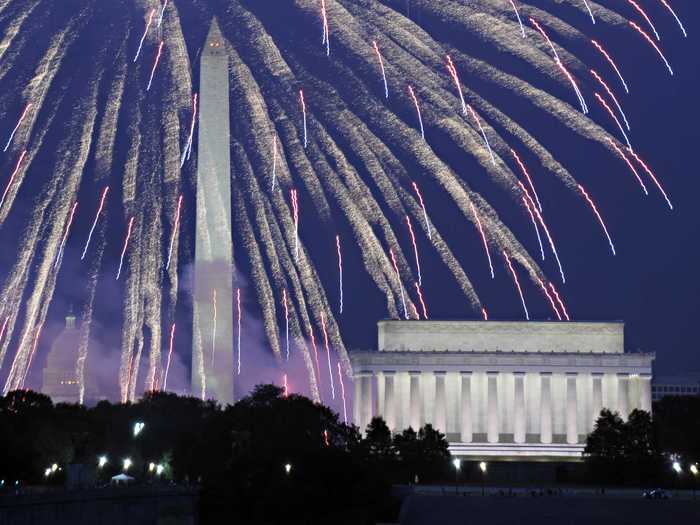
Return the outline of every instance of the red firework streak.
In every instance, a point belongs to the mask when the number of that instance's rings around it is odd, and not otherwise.
[[[326,447],[330,446],[329,439],[328,431],[324,429],[324,430],[322,433],[324,444]]]
[[[488,313],[485,307],[481,307],[483,308],[481,309],[483,318],[485,321],[488,321],[489,319]]]
[[[628,131],[630,130],[630,126],[622,107],[618,100],[611,89],[599,74],[595,70],[591,69],[590,72],[599,83],[606,91],[609,96],[615,103],[619,112],[623,118]]]
[[[664,189],[660,183],[657,178],[647,165],[633,150],[629,150],[631,154],[643,168],[648,175],[653,181],[659,190],[662,194],[668,205],[671,210],[674,208],[669,198]]]
[[[541,254],[541,257],[544,262],[545,256],[542,243],[541,238],[535,217],[534,213],[531,208],[529,202],[525,196],[522,196],[522,200],[527,210],[533,224],[536,234]]]
[[[321,0],[321,11],[323,30],[322,44],[326,44],[326,54],[328,57],[330,52],[329,43],[329,28],[325,4],[325,0]]]
[[[124,257],[128,247],[129,242],[132,232],[134,220],[133,215],[129,220],[127,232],[124,243],[120,258],[119,268],[117,273],[116,280],[119,280],[123,264]]]
[[[283,302],[285,314],[285,333],[286,355],[286,361],[289,361],[290,354],[289,331],[289,313],[287,295],[286,289],[283,289]]]
[[[418,100],[412,87],[409,83],[408,88],[409,92],[414,104],[419,122],[421,133],[423,140],[425,140],[424,128],[423,125],[422,116]]]
[[[563,320],[559,312],[555,303],[546,286],[542,280],[538,276],[538,281],[545,295],[549,301],[552,308],[559,321]]]
[[[3,337],[5,333],[9,320],[9,316],[7,316],[4,321],[1,328],[0,329],[0,342],[2,342]]]
[[[676,21],[684,36],[685,37],[687,38],[687,33],[681,21],[672,8],[669,3],[665,0],[660,0],[661,2],[667,9],[672,15]]]
[[[528,183],[537,203],[539,210],[542,211],[542,206],[532,180],[524,164],[521,160],[517,153],[511,147],[511,151],[515,159],[528,182]]]
[[[405,319],[409,319],[408,311],[407,310],[403,288],[400,275],[398,268],[397,262],[393,251],[390,247],[389,251],[393,264],[399,286],[402,303]]]
[[[638,25],[632,21],[628,21],[629,25],[635,29],[655,50],[665,64],[671,76],[675,75],[668,61],[658,46],[648,34]]]
[[[336,235],[336,244],[338,260],[339,278],[340,309],[340,313],[343,314],[343,268],[340,241],[339,235]]]
[[[525,314],[526,320],[529,320],[529,315],[525,301],[524,295],[516,272],[515,271],[510,258],[505,251],[502,252],[512,276],[520,297]]]
[[[385,98],[388,99],[389,96],[388,87],[385,70],[384,65],[383,58],[381,54],[376,41],[372,41],[373,45],[375,51],[378,58],[379,63],[383,80],[385,94]]]
[[[413,246],[416,264],[418,277],[418,284],[422,286],[422,279],[421,272],[420,263],[417,245],[415,236],[410,218],[407,214],[406,217],[406,221],[409,231]]]
[[[422,209],[426,226],[428,238],[432,240],[431,228],[426,208],[423,200],[422,195],[416,183],[412,182],[413,187],[416,193],[419,200],[420,205]]]
[[[183,200],[183,195],[181,194],[178,199],[178,203],[177,207],[175,220],[169,248],[168,256],[166,266],[166,270],[169,269],[170,264],[175,240],[179,229],[181,211]]]
[[[151,71],[149,80],[146,91],[150,90],[156,69],[159,63],[164,45],[164,41],[161,41],[159,45],[156,57]]]
[[[109,186],[106,186],[103,190],[102,195],[100,199],[100,203],[90,230],[83,252],[81,256],[81,260],[84,259],[91,241],[93,233],[103,209],[109,189]]]
[[[603,55],[614,70],[618,76],[627,94],[629,94],[629,90],[627,85],[618,67],[612,58],[604,48],[595,40],[591,40],[591,42],[598,51]]]
[[[660,41],[660,37],[652,21],[645,11],[640,7],[638,3],[633,0],[628,0],[628,3],[632,5],[636,11],[638,11],[642,17],[646,20],[647,23],[654,33],[657,41]]]
[[[456,87],[458,91],[460,99],[462,111],[465,116],[467,112],[467,109],[462,90],[461,85],[456,68],[454,65],[450,56],[446,55],[447,62],[446,66]]]
[[[614,120],[621,132],[626,142],[629,149],[631,150],[632,148],[631,144],[628,137],[623,128],[619,120],[610,107],[602,97],[599,93],[595,92],[594,94],[597,99],[600,103],[605,109],[613,120]]]
[[[287,398],[289,394],[289,389],[288,384],[287,373],[283,374],[283,397]]]
[[[174,341],[176,328],[176,324],[174,322],[171,327],[170,334],[170,338],[168,354],[162,382],[163,384],[163,390],[167,390],[167,381],[171,360],[174,345]]]
[[[578,187],[585,199],[588,203],[592,209],[598,220],[606,236],[610,246],[613,255],[616,255],[616,251],[606,225],[594,202],[586,191],[579,183]]]
[[[482,239],[483,244],[487,257],[491,274],[492,279],[495,278],[494,270],[491,257],[490,252],[484,230],[475,206],[470,200],[470,205],[477,224],[478,229]]]
[[[645,195],[648,195],[648,191],[644,183],[635,168],[624,153],[622,149],[618,147],[615,143],[610,137],[606,137],[611,146],[613,147],[622,158],[628,166],[639,183]]]
[[[411,304],[415,318],[419,320],[420,318],[419,312],[418,311],[414,303],[411,303]]]
[[[422,292],[421,287],[419,283],[414,283],[417,292],[421,305],[423,311],[423,315],[426,320],[429,318],[426,306]]]
[[[314,352],[314,356],[316,368],[316,373],[319,390],[319,395],[321,390],[321,378],[319,357],[316,343],[312,325],[309,322],[309,331],[311,339],[312,347]]]
[[[299,254],[299,237],[298,233],[299,221],[298,195],[296,189],[290,190],[290,194],[293,211],[293,215],[295,234],[295,243],[294,248],[295,256],[295,260],[298,264]]]
[[[304,148],[308,147],[307,146],[307,126],[306,107],[302,88],[299,91],[300,104],[302,109],[303,123],[303,130]]]
[[[480,131],[486,147],[492,160],[492,163],[495,167],[496,163],[495,158],[489,142],[484,129],[479,118],[477,114],[471,105],[466,105],[472,117],[476,122]]]
[[[549,282],[549,286],[555,297],[563,314],[567,321],[571,320],[570,319],[569,315],[562,300],[561,299],[559,294],[553,284],[553,283]]]
[[[142,36],[138,47],[137,52],[133,60],[133,63],[137,61],[141,51],[143,44],[153,20],[153,18],[156,12],[156,9],[152,9],[149,15],[148,21],[147,21],[144,32]]]
[[[9,148],[11,143],[16,133],[27,114],[32,106],[32,103],[28,103],[25,108],[9,137],[9,138],[3,150],[5,153]]]
[[[22,162],[28,151],[24,150],[20,156],[19,160],[18,160],[14,170],[10,177],[10,179],[5,189],[2,197],[0,200],[0,208],[2,208],[6,197],[20,168]]]
[[[241,371],[241,320],[242,316],[241,303],[241,297],[240,288],[237,288],[236,301],[237,299],[237,375],[240,375]]]
[[[335,399],[335,389],[333,377],[333,373],[331,363],[330,351],[329,342],[325,320],[325,316],[323,312],[321,312],[321,316],[322,328],[324,337],[325,351],[326,349],[328,368],[330,381],[331,393],[332,399]]]
[[[344,382],[343,380],[341,366],[340,362],[337,363],[338,378],[341,390],[341,395],[343,410],[344,423],[348,423],[347,416],[346,398],[345,395]]]
[[[58,266],[64,252],[65,244],[67,240],[74,217],[78,204],[77,200],[73,205],[71,211],[68,221],[66,225],[63,237],[60,246],[56,259],[54,263],[54,269]]]
[[[39,325],[35,334],[34,340],[28,363],[24,373],[20,387],[23,389],[29,370],[31,366],[34,355],[35,355],[41,333],[43,327],[43,323]]]

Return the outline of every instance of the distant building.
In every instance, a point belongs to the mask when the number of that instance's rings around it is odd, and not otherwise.
[[[696,374],[681,376],[664,376],[654,377],[652,381],[652,400],[657,401],[666,396],[695,396],[700,395],[700,373]]]

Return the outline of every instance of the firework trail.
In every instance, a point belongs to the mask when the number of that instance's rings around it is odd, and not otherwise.
[[[157,27],[160,28],[161,24],[162,24],[165,11],[168,4],[168,0],[164,0],[164,2],[160,12]]]
[[[19,172],[20,166],[28,151],[24,150],[20,156],[19,160],[17,162],[14,170],[10,177],[9,181],[0,200],[0,210],[5,202],[6,197],[13,182],[18,172]]]
[[[606,225],[594,202],[584,188],[579,183],[578,187],[585,199],[588,203],[596,216],[606,236],[610,246],[613,255],[616,255],[616,251]]]
[[[615,143],[610,137],[606,137],[610,144],[622,158],[628,166],[635,177],[639,183],[645,195],[649,195],[647,189],[644,183],[639,175],[637,171],[630,161],[624,153],[622,149],[618,147]]]
[[[288,397],[289,393],[288,380],[286,372],[284,375],[283,373],[283,397],[286,398]]]
[[[156,69],[159,63],[161,57],[164,44],[164,41],[161,40],[158,49],[156,57],[151,71],[149,80],[146,91],[148,92],[150,90]]]
[[[523,40],[526,36],[520,15],[514,0],[510,0],[511,6],[512,6],[514,11],[521,31],[522,36]]]
[[[286,361],[289,361],[290,355],[289,327],[289,310],[286,287],[283,291],[283,303],[285,315],[285,341]]]
[[[92,236],[104,206],[107,194],[109,190],[109,186],[106,186],[103,190],[102,195],[100,199],[100,203],[93,222],[83,251],[81,257],[82,261],[84,259],[90,244]]]
[[[659,56],[665,64],[671,76],[675,74],[674,73],[668,61],[658,46],[648,34],[638,25],[632,21],[628,21],[630,26],[634,28],[655,50]]]
[[[419,104],[413,89],[409,83],[408,88],[411,97],[414,103],[418,118],[422,137],[424,141],[425,139],[424,129],[423,125],[422,116]]]
[[[496,160],[487,137],[484,129],[482,126],[481,121],[474,109],[468,103],[467,107],[472,117],[476,122],[480,131],[486,147],[489,153],[493,165],[496,166]]]
[[[299,261],[299,219],[298,196],[296,188],[289,191],[290,193],[293,210],[294,230],[295,239],[294,250],[294,254],[295,262],[298,263]]]
[[[312,345],[312,347],[314,354],[314,359],[316,367],[316,374],[319,392],[320,396],[321,386],[321,380],[320,365],[319,356],[312,324],[310,322],[308,326]]]
[[[484,321],[488,321],[489,319],[488,313],[485,307],[483,307],[481,308],[482,316]]]
[[[340,241],[339,235],[336,235],[336,244],[338,260],[339,278],[340,309],[339,310],[342,315],[343,311],[343,268]]]
[[[21,125],[24,119],[31,108],[33,103],[28,103],[11,133],[5,147],[4,146],[3,152],[6,152],[9,148],[14,137],[17,131]]]
[[[596,24],[596,20],[591,9],[589,4],[587,0],[583,0],[584,5],[586,8],[588,12],[590,17],[593,24]]]
[[[648,175],[652,180],[662,194],[667,204],[671,210],[673,210],[673,206],[666,192],[655,175],[647,165],[633,150],[629,150],[631,154],[643,168]]]
[[[144,42],[150,27],[153,21],[153,18],[156,12],[156,9],[152,9],[149,15],[148,21],[147,21],[144,32],[142,36],[135,56],[133,60],[134,64],[137,61],[141,51]]]
[[[173,251],[174,244],[179,230],[180,221],[182,205],[183,201],[183,196],[184,195],[180,194],[178,201],[173,229],[169,246],[168,256],[165,269],[168,270],[170,265]]]
[[[470,200],[471,209],[477,224],[478,229],[481,236],[484,247],[487,257],[489,265],[491,275],[492,279],[495,278],[495,275],[488,244],[484,230],[478,213],[474,204]]]
[[[507,265],[512,275],[514,282],[519,294],[521,300],[525,315],[526,320],[529,320],[529,315],[520,283],[517,274],[514,269],[510,258],[504,249],[502,253],[507,263]]]
[[[307,140],[307,124],[306,107],[302,88],[299,91],[299,98],[302,111],[303,121],[303,138],[304,148],[307,148],[308,143]]]
[[[603,55],[614,70],[618,76],[627,94],[629,94],[629,90],[627,85],[618,67],[612,58],[604,48],[595,40],[591,40],[591,42],[598,51]]]
[[[426,320],[428,319],[428,315],[426,306],[422,292],[420,284],[416,282],[417,283],[414,283],[421,305],[423,313],[423,315]]]
[[[196,122],[198,107],[198,95],[196,92],[193,96],[193,109],[190,127],[189,135],[184,149],[181,155],[180,164],[180,168],[183,167],[186,160],[189,160],[192,150],[193,138]]]
[[[549,301],[552,308],[559,321],[563,320],[560,314],[556,305],[546,286],[542,280],[538,276],[537,280],[545,295]]]
[[[407,214],[406,216],[406,221],[410,235],[414,251],[416,265],[418,277],[418,281],[419,285],[422,285],[422,279],[418,249],[415,236],[410,218]]]
[[[5,333],[10,316],[6,316],[1,328],[0,329],[0,342],[1,342]]]
[[[419,200],[420,205],[422,209],[426,226],[427,234],[429,239],[432,240],[432,233],[430,223],[425,205],[420,191],[416,183],[412,182],[413,187],[416,193]]]
[[[329,40],[329,28],[325,4],[325,0],[321,0],[321,12],[323,28],[322,44],[325,44],[326,48],[326,54],[328,57],[330,53]]]
[[[625,114],[619,102],[613,92],[598,73],[592,69],[590,71],[591,73],[606,91],[607,93],[616,105],[619,112],[623,118],[626,127],[629,132],[630,130],[630,126]]]
[[[530,207],[528,200],[523,195],[522,200],[529,214],[535,230],[539,246],[542,260],[545,261],[545,256],[542,242],[536,220],[533,212]]]
[[[323,311],[320,313],[321,317],[322,330],[324,337],[324,344],[326,352],[329,375],[330,380],[331,394],[332,399],[335,399],[335,388],[334,384],[332,367],[331,362],[329,342],[326,324],[325,315]]]
[[[378,59],[381,71],[384,87],[385,94],[385,98],[388,99],[389,95],[388,87],[385,70],[384,65],[383,58],[379,49],[377,42],[373,40],[373,46]]]
[[[54,264],[54,269],[57,267],[62,258],[64,251],[65,246],[70,230],[78,204],[77,200],[73,205],[65,229]]]
[[[521,160],[518,154],[511,147],[511,152],[524,175],[527,180],[531,190],[533,194],[539,210],[542,211],[542,206],[532,180],[524,164]]]
[[[237,317],[237,374],[240,375],[241,371],[241,321],[242,317],[241,302],[241,293],[240,288],[237,288],[236,297],[237,311],[236,309]]]
[[[459,94],[462,111],[465,117],[467,113],[467,109],[465,101],[463,95],[461,84],[456,68],[453,63],[450,55],[446,55],[447,62],[446,66],[457,89]]]
[[[125,254],[127,250],[132,232],[134,220],[133,215],[129,220],[127,232],[123,246],[122,253],[121,251],[120,261],[117,274],[116,276],[116,280],[119,280],[121,273]]]
[[[347,416],[346,398],[345,395],[344,383],[342,375],[341,365],[339,361],[337,364],[338,379],[340,387],[342,401],[344,422],[346,425],[348,421]]]
[[[420,320],[420,315],[414,303],[411,303],[412,308],[414,315],[417,320]]]
[[[632,150],[632,147],[628,137],[622,125],[617,117],[610,107],[602,97],[599,93],[595,92],[594,94],[597,99],[604,108],[615,122],[620,130],[626,142],[629,149]]]
[[[38,343],[41,333],[43,327],[43,323],[41,323],[36,330],[34,340],[28,362],[24,372],[20,386],[19,385],[20,389],[24,389],[24,385],[35,354],[37,349]]]
[[[277,136],[276,133],[273,137],[273,158],[272,179],[271,190],[274,191],[276,183],[277,160]]]
[[[211,362],[211,366],[214,366],[214,361],[216,345],[217,321],[217,290],[213,288],[212,293],[212,307],[213,311],[212,328],[212,343]]]
[[[162,388],[164,391],[167,390],[167,381],[171,360],[174,344],[174,340],[176,328],[176,324],[174,322],[171,327],[170,334],[169,347],[166,364],[163,374],[162,384]]]
[[[330,446],[329,437],[327,429],[324,429],[324,430],[322,433],[324,444],[326,447]]]
[[[571,321],[568,313],[562,300],[561,299],[559,294],[553,284],[553,283],[549,282],[549,286],[555,297],[563,314],[567,321]]]
[[[645,11],[640,7],[638,3],[633,0],[627,0],[629,4],[631,4],[634,8],[646,21],[649,26],[652,30],[655,35],[657,41],[660,41],[660,37],[652,21]]]
[[[676,21],[684,36],[685,37],[687,38],[687,34],[685,29],[681,21],[674,11],[669,3],[665,0],[660,0],[661,2],[668,10],[672,15]]]
[[[403,287],[395,255],[392,249],[390,247],[389,251],[392,261],[399,288],[405,319],[409,319],[408,311],[406,305]]]

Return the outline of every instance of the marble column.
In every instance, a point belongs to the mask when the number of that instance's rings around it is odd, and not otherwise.
[[[362,417],[361,413],[362,401],[362,381],[363,373],[356,373],[353,378],[354,386],[353,411],[353,421],[355,425],[362,429]]]
[[[383,372],[379,371],[374,373],[375,394],[373,399],[374,403],[373,408],[373,415],[385,419],[384,408],[384,403],[385,399],[384,394],[384,376]]]
[[[525,372],[514,372],[514,442],[517,443],[524,443],[526,439],[526,415],[525,392]]]
[[[396,407],[395,384],[395,375],[393,371],[386,371],[383,373],[384,377],[384,417],[388,427],[392,432],[396,430],[396,414],[397,412]]]
[[[446,375],[446,371],[434,371],[435,379],[435,397],[434,412],[435,410],[434,425],[441,433],[446,433],[446,387],[445,383]]]
[[[472,372],[464,371],[461,374],[461,411],[460,438],[461,442],[468,443],[472,441],[472,435],[473,431],[472,424],[472,404],[471,381]]]
[[[577,373],[573,372],[568,372],[566,376],[566,439],[568,444],[574,444],[578,443],[578,429],[577,422],[578,409],[577,396]]]
[[[499,424],[498,385],[498,372],[487,372],[487,441],[490,443],[499,443]]]
[[[652,407],[651,384],[651,374],[641,374],[639,377],[639,396],[640,394],[639,405],[640,409],[651,413]]]
[[[592,387],[591,416],[588,430],[592,431],[603,407],[602,394],[603,372],[592,372]]]
[[[421,371],[409,371],[410,384],[409,393],[410,398],[409,407],[409,424],[416,432],[420,428],[421,414],[421,407],[422,403],[420,381]]]
[[[540,387],[541,391],[540,408],[540,439],[541,443],[548,444],[552,443],[552,410],[551,387],[551,372],[540,372]]]
[[[364,432],[366,428],[373,416],[373,405],[374,405],[372,397],[372,373],[367,373],[362,376],[362,419],[361,431]]]
[[[628,418],[629,412],[629,373],[617,373],[617,410],[624,421]]]

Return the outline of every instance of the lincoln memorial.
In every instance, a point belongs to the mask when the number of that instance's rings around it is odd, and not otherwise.
[[[510,459],[564,459],[581,457],[586,437],[603,407],[616,411],[625,419],[633,409],[651,410],[651,367],[654,354],[624,352],[624,324],[620,322],[515,322],[485,321],[386,321],[378,322],[378,351],[351,353],[354,377],[354,423],[364,430],[373,416],[382,416],[392,431],[400,431],[410,426],[416,430],[427,422],[446,434],[453,455]]]

